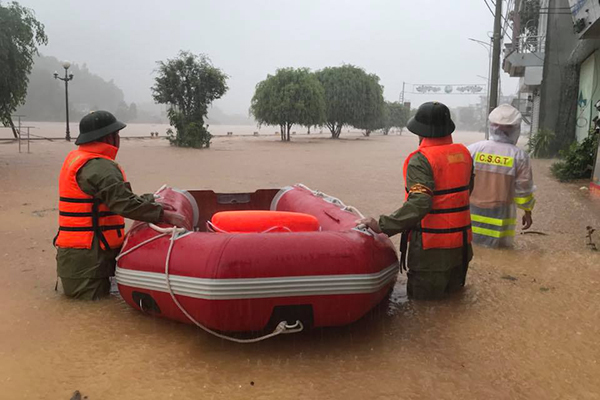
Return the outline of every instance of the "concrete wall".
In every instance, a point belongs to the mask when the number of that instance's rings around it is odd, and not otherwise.
[[[577,108],[578,78],[578,69],[571,59],[572,54],[579,42],[577,35],[573,32],[573,20],[570,14],[556,14],[548,14],[547,36],[544,74],[540,96],[540,129],[547,129],[555,132],[560,139],[560,144],[572,141],[575,134],[575,116]],[[565,7],[569,7],[568,0],[550,0],[549,5],[550,9]]]
[[[570,14],[553,13],[548,15],[547,36],[544,73],[543,81],[541,89],[540,120],[540,128],[551,130],[557,134],[556,151],[568,145],[576,139],[576,130],[578,118],[578,102],[581,64],[600,48],[600,39],[593,39],[579,40],[573,29],[573,20]],[[550,0],[550,9],[569,7],[569,0]]]

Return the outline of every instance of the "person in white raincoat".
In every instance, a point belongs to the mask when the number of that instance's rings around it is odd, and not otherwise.
[[[517,207],[525,211],[522,219],[523,229],[529,229],[532,224],[532,211],[535,205],[533,176],[530,159],[528,153],[516,146],[521,130],[522,116],[518,110],[507,104],[502,104],[489,114],[490,130],[490,140],[483,141],[467,146],[474,160],[475,182],[471,197],[471,211],[473,242],[480,245],[497,248],[502,247],[509,247],[513,245],[517,220]]]

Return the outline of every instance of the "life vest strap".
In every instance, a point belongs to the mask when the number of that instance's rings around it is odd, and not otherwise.
[[[467,232],[471,229],[471,225],[469,223],[469,225],[461,227],[445,229],[425,228],[420,227],[414,228],[414,230],[419,231],[423,233],[440,234],[446,234],[462,232]]]
[[[433,209],[428,213],[431,214],[438,214],[455,213],[467,211],[471,210],[469,205],[466,206],[459,207],[455,208],[439,209]]]
[[[123,225],[111,225],[103,226],[96,228],[92,226],[86,227],[69,227],[61,226],[60,225],[59,230],[67,232],[93,232],[97,229],[101,231],[118,230],[123,230],[125,227],[124,223]]]
[[[442,190],[437,191],[433,191],[433,196],[438,196],[450,194],[457,193],[470,190],[470,186],[466,185],[468,186],[465,186],[453,188]],[[405,189],[406,193],[409,193],[409,190],[406,186]]]
[[[454,188],[437,191],[434,191],[434,196],[438,196],[456,193],[467,191],[471,188],[468,184],[467,186],[458,187]]]
[[[95,203],[97,200],[93,198],[73,198],[63,197],[59,197],[59,201],[63,202],[74,203],[89,203],[87,204]]]
[[[93,213],[91,212],[71,212],[59,211],[59,215],[61,216],[72,217],[93,217]],[[114,216],[118,214],[108,211],[100,211],[99,213],[98,211],[99,217],[101,217]]]

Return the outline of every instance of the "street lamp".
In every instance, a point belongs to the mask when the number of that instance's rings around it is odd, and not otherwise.
[[[59,79],[65,82],[65,87],[66,109],[66,135],[65,140],[70,141],[71,139],[70,135],[69,120],[69,113],[68,90],[68,82],[73,79],[74,75],[67,72],[71,65],[70,61],[63,61],[62,65],[65,71],[64,77],[59,77],[56,71],[54,73],[54,78]]]

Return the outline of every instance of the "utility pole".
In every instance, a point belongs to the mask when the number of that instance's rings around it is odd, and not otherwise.
[[[500,64],[502,33],[502,26],[501,22],[502,18],[502,6],[503,0],[496,0],[494,27],[493,41],[492,64],[491,79],[489,97],[489,113],[498,106],[498,96],[499,82]]]
[[[405,82],[403,82],[402,93],[401,91],[400,102],[402,104],[404,104],[405,100]]]

